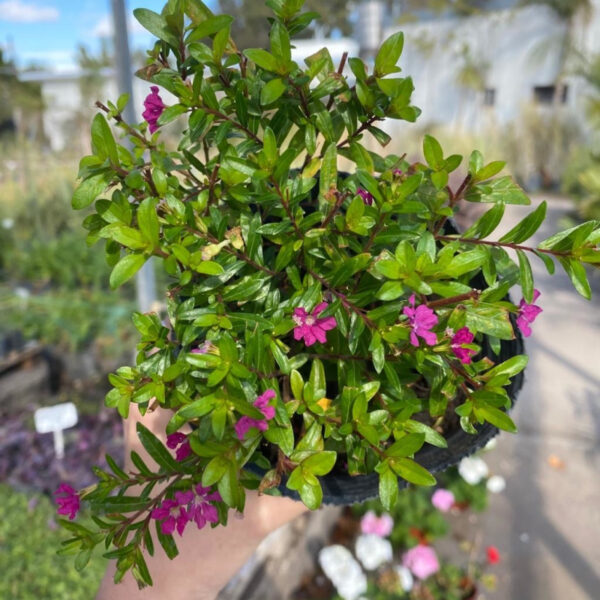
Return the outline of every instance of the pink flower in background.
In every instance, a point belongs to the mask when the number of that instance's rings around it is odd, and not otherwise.
[[[374,198],[372,194],[363,188],[358,188],[357,193],[362,199],[365,205],[372,206],[374,201]]]
[[[313,309],[312,314],[308,314],[304,308],[297,308],[294,310],[293,319],[297,326],[294,329],[294,338],[298,341],[303,339],[308,348],[317,342],[326,343],[326,331],[333,329],[337,326],[337,320],[333,317],[319,318],[318,315],[328,308],[328,303],[322,302]]]
[[[221,495],[217,492],[211,493],[209,488],[205,488],[198,484],[195,489],[198,499],[193,509],[194,517],[193,517],[197,525],[198,529],[202,529],[206,524],[207,522],[216,523],[219,521],[217,509],[211,502],[222,501]]]
[[[151,93],[146,98],[144,102],[145,111],[142,114],[143,118],[148,122],[149,128],[151,134],[155,133],[158,129],[157,121],[166,107],[163,102],[159,94],[159,89],[156,85],[151,87]]]
[[[261,411],[266,420],[259,420],[246,416],[242,416],[235,425],[236,436],[243,441],[244,438],[249,429],[254,427],[262,431],[266,431],[268,427],[268,421],[274,418],[275,414],[275,407],[269,405],[270,400],[276,397],[276,393],[271,388],[257,398],[253,404],[254,407]]]
[[[403,556],[403,565],[409,569],[417,577],[422,580],[426,579],[432,575],[439,571],[440,565],[436,553],[430,546],[423,545],[419,545],[407,551]]]
[[[419,345],[418,337],[422,337],[426,344],[433,345],[437,343],[437,336],[434,332],[430,331],[438,322],[438,318],[432,309],[423,304],[415,308],[415,304],[416,298],[414,294],[408,299],[411,305],[404,307],[403,314],[407,316],[412,327],[412,331],[410,335],[411,344],[417,348]]]
[[[457,331],[455,335],[452,337],[451,344],[452,351],[463,364],[470,364],[472,361],[472,356],[476,354],[475,350],[463,347],[463,344],[469,344],[473,343],[474,335],[466,326]]]
[[[434,492],[432,498],[432,502],[433,506],[442,512],[447,512],[451,509],[454,504],[455,500],[454,494],[450,491],[445,489],[439,489]]]
[[[519,306],[520,308],[516,321],[519,329],[525,337],[529,337],[532,332],[530,326],[541,312],[543,312],[542,308],[534,304],[541,294],[536,288],[533,297],[533,304],[527,304],[524,298],[521,301]]]
[[[176,449],[176,461],[182,461],[186,458],[191,454],[191,447],[186,435],[180,432],[176,432],[167,436],[167,447],[171,449]]]
[[[383,514],[380,518],[372,511],[368,511],[361,520],[361,532],[366,535],[373,534],[382,537],[388,537],[393,530],[394,522],[392,518],[389,514]]]
[[[69,520],[73,520],[76,516],[80,509],[80,499],[77,491],[67,484],[62,483],[54,493],[58,506],[57,513],[61,515],[69,515]]]

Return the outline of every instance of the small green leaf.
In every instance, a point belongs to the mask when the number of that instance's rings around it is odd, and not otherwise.
[[[136,425],[137,434],[143,446],[148,453],[157,464],[168,472],[176,473],[181,471],[181,464],[175,460],[169,451],[155,435],[141,423],[139,421]]]
[[[413,456],[423,445],[425,441],[425,433],[412,433],[404,436],[397,441],[385,451],[386,456],[394,458]]]
[[[400,70],[397,65],[402,53],[404,42],[404,36],[402,31],[394,34],[385,40],[377,54],[375,60],[375,71],[378,76],[384,76],[396,72]]]
[[[442,147],[436,139],[430,135],[426,135],[423,144],[423,150],[425,158],[429,166],[436,171],[442,169],[444,165],[444,160]]]
[[[544,221],[546,216],[547,204],[545,201],[539,205],[537,209],[506,234],[500,238],[499,242],[508,242],[518,244],[532,237],[536,232]]]
[[[287,88],[283,80],[279,78],[275,78],[270,81],[265,85],[263,87],[261,91],[261,105],[266,106],[271,104],[278,100],[285,92]]]
[[[428,486],[432,486],[436,484],[435,478],[427,470],[410,458],[395,458],[390,461],[390,464],[395,473],[407,481],[417,485]]]
[[[111,288],[116,289],[132,277],[139,271],[146,261],[146,257],[141,254],[128,254],[119,260],[113,269],[110,276],[110,284]]]
[[[527,303],[533,303],[534,287],[533,275],[529,259],[523,250],[517,250],[520,272],[520,281],[524,298]]]
[[[385,510],[390,511],[394,508],[398,499],[398,491],[399,489],[397,477],[388,466],[379,473],[379,496]]]
[[[496,427],[503,430],[513,433],[517,433],[517,428],[514,422],[506,413],[499,409],[492,406],[483,406],[475,408],[475,415],[484,419]]]

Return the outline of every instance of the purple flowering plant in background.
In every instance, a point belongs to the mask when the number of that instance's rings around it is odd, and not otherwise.
[[[292,38],[309,26],[316,15],[302,12],[298,0],[272,1],[270,48],[239,51],[231,38],[231,17],[213,14],[201,0],[168,3],[161,14],[143,8],[134,11],[139,22],[160,39],[138,75],[152,84],[141,124],[124,122],[122,112],[128,98],[102,105],[92,124],[93,154],[83,159],[72,207],[89,210],[84,223],[92,242],[103,238],[113,289],[131,279],[152,256],[163,265],[168,282],[165,314],[137,313],[132,317],[140,336],[135,363],[112,372],[106,404],[127,418],[132,403],[140,412],[169,411],[169,425],[157,435],[138,422],[137,437],[157,466],[149,466],[135,453],[128,473],[109,457],[95,484],[74,492],[61,488],[59,508],[71,518],[77,501],[99,516],[96,532],[67,521],[81,565],[92,547],[107,538],[119,581],[130,569],[141,586],[152,584],[143,554],[150,526],[157,527],[159,544],[170,559],[178,553],[173,534],[182,534],[192,520],[199,526],[225,524],[230,511],[242,513],[247,489],[276,494],[291,489],[311,510],[321,506],[322,478],[334,471],[357,475],[377,473],[382,506],[388,513],[398,498],[399,480],[431,487],[437,481],[416,459],[425,443],[443,448],[456,427],[475,434],[483,422],[514,433],[507,385],[527,366],[527,355],[505,356],[502,352],[539,315],[530,259],[541,260],[551,272],[560,263],[582,295],[591,296],[584,264],[599,264],[600,227],[594,221],[539,241],[530,241],[545,219],[545,202],[499,239],[490,239],[507,208],[531,202],[498,162],[486,163],[478,150],[467,158],[445,154],[437,139],[425,135],[422,161],[409,162],[404,155],[376,153],[364,143],[368,132],[385,147],[390,138],[381,127],[384,118],[414,122],[421,111],[411,103],[412,79],[399,76],[404,35],[396,33],[383,43],[371,66],[345,54],[336,66],[325,48],[302,63],[292,60]],[[456,233],[449,220],[464,201],[488,206],[479,219],[463,234]],[[418,578],[436,565],[427,550],[415,549],[405,563]],[[376,535],[391,525],[384,517],[364,524]],[[513,286],[520,286],[524,301],[516,306],[507,295]],[[354,163],[348,174],[337,169],[341,159]],[[173,98],[166,107],[160,94]]]

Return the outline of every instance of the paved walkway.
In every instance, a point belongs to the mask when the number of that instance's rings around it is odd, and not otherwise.
[[[506,477],[508,486],[504,493],[492,497],[490,510],[478,517],[475,528],[482,528],[482,539],[497,546],[505,559],[495,571],[499,574],[498,591],[490,596],[495,600],[599,600],[600,593],[600,271],[596,271],[592,280],[594,297],[590,303],[575,293],[562,267],[558,266],[556,276],[550,277],[539,260],[532,260],[537,287],[542,295],[538,302],[545,310],[533,326],[533,334],[526,346],[531,361],[526,372],[526,381],[514,413],[519,432],[515,437],[507,433],[500,435],[497,449],[485,458],[492,471]],[[563,228],[557,223],[571,207],[566,200],[550,199],[548,221],[536,236],[539,241]],[[511,207],[506,230],[530,211],[531,207]]]

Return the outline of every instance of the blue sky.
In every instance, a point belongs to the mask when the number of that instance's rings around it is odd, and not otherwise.
[[[31,63],[41,64],[49,68],[66,69],[74,66],[74,57],[77,45],[81,43],[94,50],[99,47],[101,37],[109,35],[111,31],[110,8],[110,0],[0,0],[0,46],[13,56],[21,67]],[[131,40],[134,47],[147,47],[151,38],[137,24],[131,27]],[[164,4],[164,0],[125,0],[130,13],[136,7],[143,6],[159,12]]]

